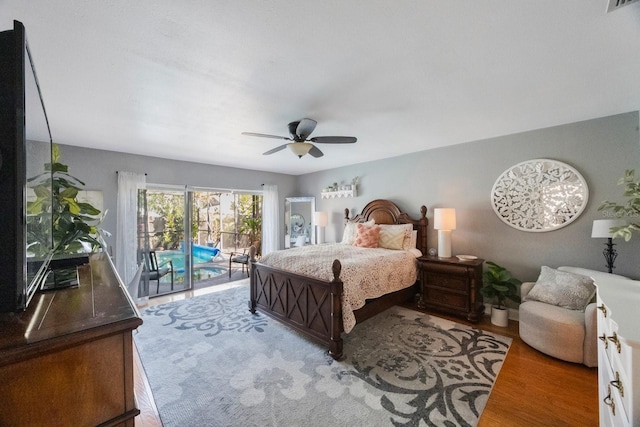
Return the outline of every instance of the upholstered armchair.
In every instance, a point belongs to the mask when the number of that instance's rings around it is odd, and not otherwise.
[[[595,294],[582,310],[571,309],[558,305],[553,302],[549,303],[529,299],[528,297],[536,282],[524,282],[521,287],[521,295],[523,302],[519,308],[519,333],[522,340],[532,347],[544,353],[562,360],[583,364],[590,367],[597,367],[597,323]],[[558,267],[558,271],[571,273],[589,277],[597,283],[598,277],[611,276],[607,273],[574,267]]]

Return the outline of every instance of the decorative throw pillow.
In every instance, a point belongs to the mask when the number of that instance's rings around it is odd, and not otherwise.
[[[353,222],[347,222],[344,229],[341,243],[346,244],[353,245],[355,241],[357,234],[357,223]],[[371,226],[375,224],[375,220],[371,220],[361,224]]]
[[[524,299],[525,301],[532,300],[554,305],[573,310],[583,311],[596,293],[596,288],[591,278],[583,275],[557,270],[546,266],[542,266],[540,274],[534,286]]]
[[[409,236],[410,228],[409,230],[403,225],[394,225],[382,224],[380,226],[380,230],[379,247],[384,248],[396,250],[404,249],[403,245],[405,240]],[[406,224],[410,227],[412,225]]]
[[[379,247],[378,243],[380,232],[380,226],[373,225],[369,226],[359,223],[357,226],[357,236],[354,243],[354,246],[369,248],[375,248]]]

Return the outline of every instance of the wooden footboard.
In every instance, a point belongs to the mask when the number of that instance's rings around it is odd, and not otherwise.
[[[343,351],[343,342],[341,336],[343,330],[341,298],[343,290],[343,283],[340,277],[341,265],[339,261],[335,260],[332,265],[334,278],[329,282],[283,271],[252,261],[250,271],[250,295],[249,308],[252,313],[256,313],[256,308],[262,312],[290,326],[320,343],[328,346],[329,354],[335,359],[341,358]]]

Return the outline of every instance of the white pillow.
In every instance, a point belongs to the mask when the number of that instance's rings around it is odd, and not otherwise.
[[[411,232],[413,228],[412,224],[381,224],[381,235],[384,231],[388,231],[389,235],[397,236],[398,232],[403,234],[403,239],[400,247],[391,247],[388,249],[401,249],[406,250],[410,248]]]
[[[417,235],[418,231],[416,230],[412,230],[410,239],[409,248],[402,248],[406,250],[417,249],[416,247],[417,243]]]
[[[357,236],[357,224],[359,223],[348,221],[345,226],[341,243],[346,244],[353,245]],[[375,220],[371,220],[363,223],[361,223],[367,226],[371,226],[375,225]]]
[[[591,278],[586,276],[565,271],[558,270],[542,265],[540,274],[535,284],[529,293],[525,296],[525,301],[537,301],[573,310],[584,311],[587,306],[595,294],[596,288]]]
[[[404,242],[406,233],[404,229],[396,228],[389,227],[384,225],[380,225],[381,230],[379,235],[378,246],[382,248],[397,250],[403,249],[403,242]]]

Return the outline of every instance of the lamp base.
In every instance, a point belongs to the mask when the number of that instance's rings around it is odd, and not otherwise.
[[[438,257],[445,258],[451,258],[451,230],[438,230]]]
[[[614,262],[617,257],[617,251],[612,247],[616,245],[612,242],[612,238],[608,238],[608,242],[604,244],[606,246],[603,252],[603,254],[607,263],[608,273],[612,273],[614,268]]]

